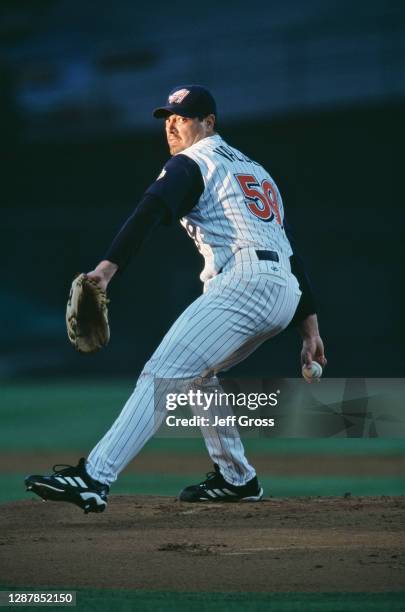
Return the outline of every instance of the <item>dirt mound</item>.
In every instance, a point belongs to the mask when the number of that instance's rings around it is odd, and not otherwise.
[[[185,504],[167,497],[112,496],[107,511],[100,515],[85,515],[76,506],[34,500],[2,504],[0,520],[0,551],[1,583],[18,586],[133,588],[186,591],[245,591],[270,592],[359,591],[390,591],[403,589],[405,585],[405,497],[353,498],[307,498],[269,499],[257,504]]]

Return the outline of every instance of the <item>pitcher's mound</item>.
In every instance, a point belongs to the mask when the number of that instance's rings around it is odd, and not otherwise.
[[[1,505],[0,519],[0,561],[2,583],[9,586],[125,588],[191,591],[243,591],[270,592],[367,591],[402,590],[405,585],[405,497],[351,498],[304,498],[270,499],[250,504],[188,504],[164,497],[111,495],[106,513],[84,515],[80,509],[69,504],[29,500]]]

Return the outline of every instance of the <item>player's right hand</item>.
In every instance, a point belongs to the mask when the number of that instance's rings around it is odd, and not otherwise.
[[[327,360],[324,353],[324,347],[322,339],[319,335],[304,338],[301,353],[301,366],[310,367],[313,360],[317,362],[324,368],[327,364]]]

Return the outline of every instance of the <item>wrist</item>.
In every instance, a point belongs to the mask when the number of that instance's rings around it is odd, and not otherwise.
[[[305,342],[311,342],[315,341],[320,338],[320,334],[319,333],[315,334],[307,333],[301,333],[301,337],[304,343]]]
[[[99,263],[95,269],[96,272],[102,274],[103,277],[108,281],[112,280],[111,279],[118,269],[118,265],[114,263],[107,260],[104,260]]]
[[[311,314],[306,317],[301,323],[298,328],[300,334],[303,340],[312,340],[320,337],[317,318],[317,314]]]

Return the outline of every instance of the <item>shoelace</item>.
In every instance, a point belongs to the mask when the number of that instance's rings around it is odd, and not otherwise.
[[[61,473],[68,471],[66,470],[76,469],[77,467],[78,466],[73,466],[66,464],[55,464],[52,469],[54,474],[63,474]],[[58,469],[61,468],[63,469]]]
[[[52,469],[53,469],[53,475],[63,475],[67,472],[71,470],[80,470],[81,462],[79,462],[78,466],[72,466],[68,464],[55,464]],[[96,481],[92,480],[90,476],[86,473],[85,476],[85,480],[90,478],[90,482],[94,484],[94,486],[100,486],[107,491],[108,494],[109,489],[108,485],[104,485]]]
[[[211,471],[206,473],[206,481],[200,483],[201,488],[202,487],[206,486],[206,482],[207,480],[211,480],[217,476],[217,472],[213,471]]]

